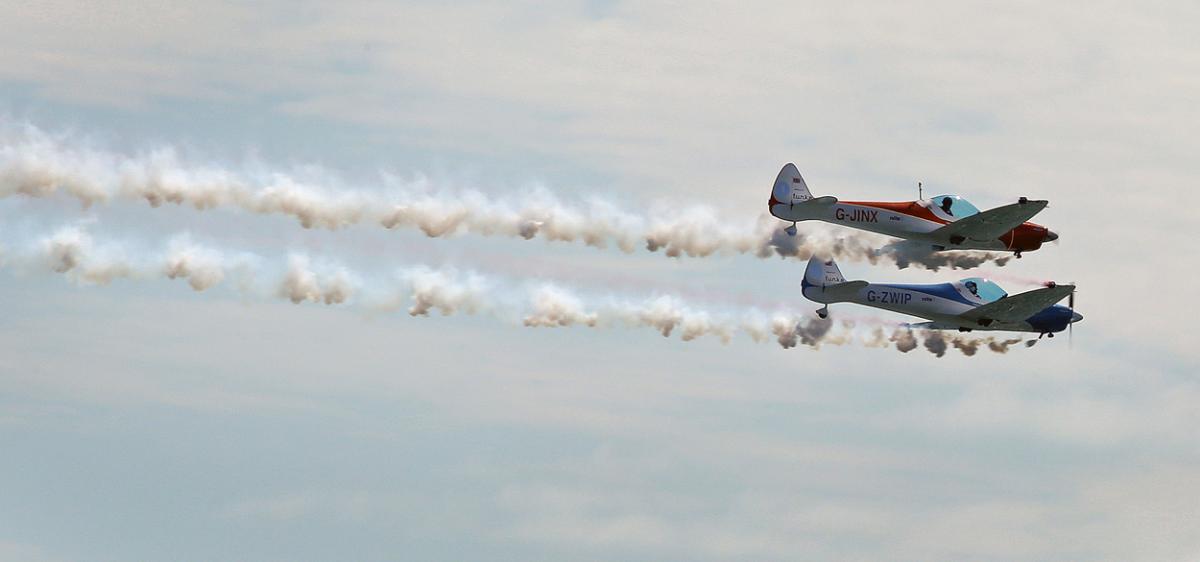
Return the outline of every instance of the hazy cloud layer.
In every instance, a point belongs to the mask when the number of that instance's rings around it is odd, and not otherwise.
[[[614,321],[585,294],[560,285],[522,293],[521,312],[496,319],[441,315],[442,306],[485,309],[493,278],[418,269],[399,279],[398,315],[365,315],[349,305],[365,297],[366,270],[318,258],[350,249],[386,260],[411,250],[429,263],[490,256],[510,276],[541,259],[622,286],[677,283],[791,304],[797,261],[667,260],[643,252],[647,231],[605,230],[613,249],[626,236],[635,253],[572,251],[567,244],[534,245],[517,237],[422,240],[363,227],[320,233],[246,212],[177,213],[169,190],[78,208],[95,184],[60,181],[52,198],[5,197],[5,224],[88,217],[149,245],[152,255],[80,237],[0,248],[0,444],[10,462],[0,463],[0,559],[395,559],[642,559],[1187,560],[1197,558],[1197,394],[1190,231],[1199,217],[1195,128],[1200,77],[1197,7],[1183,2],[989,5],[948,1],[922,5],[650,2],[322,4],[0,3],[0,110],[53,132],[66,148],[235,173],[252,184],[280,170],[339,205],[347,190],[375,197],[379,167],[450,189],[452,204],[470,200],[469,188],[523,210],[531,183],[585,215],[595,193],[609,193],[629,215],[665,217],[646,202],[712,209],[705,222],[756,234],[767,188],[781,162],[797,161],[814,193],[875,200],[911,200],[921,179],[927,192],[957,192],[984,208],[1024,195],[1052,201],[1038,219],[1063,239],[989,275],[1078,282],[1081,322],[1071,350],[1059,339],[1003,355],[859,321],[853,345],[787,350],[775,343],[838,337],[838,325],[803,333],[765,317],[761,346],[736,335],[723,345],[719,315],[674,314],[706,299],[642,299]],[[947,275],[859,264],[854,277],[930,283]],[[112,283],[107,290],[81,290],[52,276],[19,274],[24,265],[84,283],[145,274],[168,283]],[[94,183],[103,155],[68,170]],[[185,228],[196,237],[174,244],[154,232]],[[599,330],[609,321],[640,323],[637,330]],[[253,248],[264,262],[216,247]]]

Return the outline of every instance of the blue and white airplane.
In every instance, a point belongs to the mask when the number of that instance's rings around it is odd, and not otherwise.
[[[848,302],[919,317],[929,321],[910,325],[914,328],[969,332],[975,330],[1030,332],[1052,337],[1082,319],[1082,315],[1074,311],[1074,285],[1047,283],[1045,287],[1010,296],[998,284],[983,278],[968,278],[956,282],[924,285],[908,284],[872,283],[860,280],[847,282],[836,264],[813,257],[808,263],[802,283],[802,293],[808,299],[825,305],[816,312],[822,318],[828,317],[828,304]],[[1068,296],[1069,306],[1055,304]]]

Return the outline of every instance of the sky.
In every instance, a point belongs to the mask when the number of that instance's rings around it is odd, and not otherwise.
[[[1198,221],[1200,6],[1187,2],[927,3],[418,2],[0,2],[0,137],[32,130],[71,147],[136,158],[166,150],[188,165],[254,176],[267,170],[307,179],[333,192],[388,195],[396,185],[424,186],[480,205],[548,194],[567,206],[602,200],[654,220],[701,208],[720,225],[750,224],[761,215],[779,166],[795,161],[814,194],[865,200],[911,200],[920,180],[927,192],[959,193],[984,209],[1026,196],[1052,202],[1036,219],[1062,238],[1019,259],[969,272],[849,260],[840,264],[847,278],[926,283],[984,274],[1015,292],[1046,279],[1078,283],[1076,333],[997,354],[904,352],[858,344],[784,347],[741,335],[685,338],[638,324],[528,328],[508,310],[419,315],[358,303],[293,302],[227,282],[201,293],[182,281],[144,275],[103,284],[18,263],[21,242],[67,228],[131,253],[190,239],[283,268],[289,256],[334,257],[368,279],[401,267],[447,268],[513,284],[550,283],[589,295],[674,296],[727,309],[775,307],[812,314],[799,292],[803,261],[721,252],[703,258],[471,232],[442,237],[363,224],[305,230],[290,216],[114,199],[87,206],[65,194],[0,197],[0,202],[0,531],[0,560],[878,560],[1200,560],[1200,356],[1194,336],[1196,261],[1187,230]],[[834,318],[901,319],[834,305]],[[509,291],[486,284],[485,300]]]

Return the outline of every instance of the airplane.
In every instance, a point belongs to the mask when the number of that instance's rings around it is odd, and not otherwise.
[[[793,223],[784,230],[790,237],[797,233],[796,222],[818,220],[932,245],[933,250],[975,250],[1012,251],[1018,259],[1023,252],[1037,250],[1044,243],[1058,239],[1058,234],[1043,226],[1026,221],[1046,207],[1049,201],[1020,197],[1019,202],[982,211],[958,195],[940,195],[932,198],[907,202],[874,202],[842,201],[832,196],[813,197],[794,163],[788,163],[779,172],[769,200],[769,211],[774,217]]]
[[[920,317],[929,321],[908,325],[912,328],[969,332],[975,330],[1029,332],[1051,337],[1082,320],[1083,316],[1074,310],[1074,285],[1049,282],[1041,288],[1010,296],[997,284],[987,279],[975,277],[949,283],[919,285],[913,284],[871,283],[860,280],[847,282],[835,262],[814,257],[809,260],[802,283],[802,294],[810,300],[825,305],[816,311],[820,318],[828,318],[828,304],[847,302]],[[1069,296],[1069,306],[1054,304]]]

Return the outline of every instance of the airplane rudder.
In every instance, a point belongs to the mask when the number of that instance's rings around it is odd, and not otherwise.
[[[804,280],[805,286],[815,286],[820,287],[843,283],[845,279],[835,261],[831,259],[824,259],[817,256],[812,256],[806,267]]]
[[[772,192],[773,202],[784,204],[798,203],[812,199],[812,195],[798,169],[794,163],[786,163],[777,176]]]
[[[826,283],[829,284],[844,283],[846,280],[835,261],[831,258],[823,262],[823,267]]]

